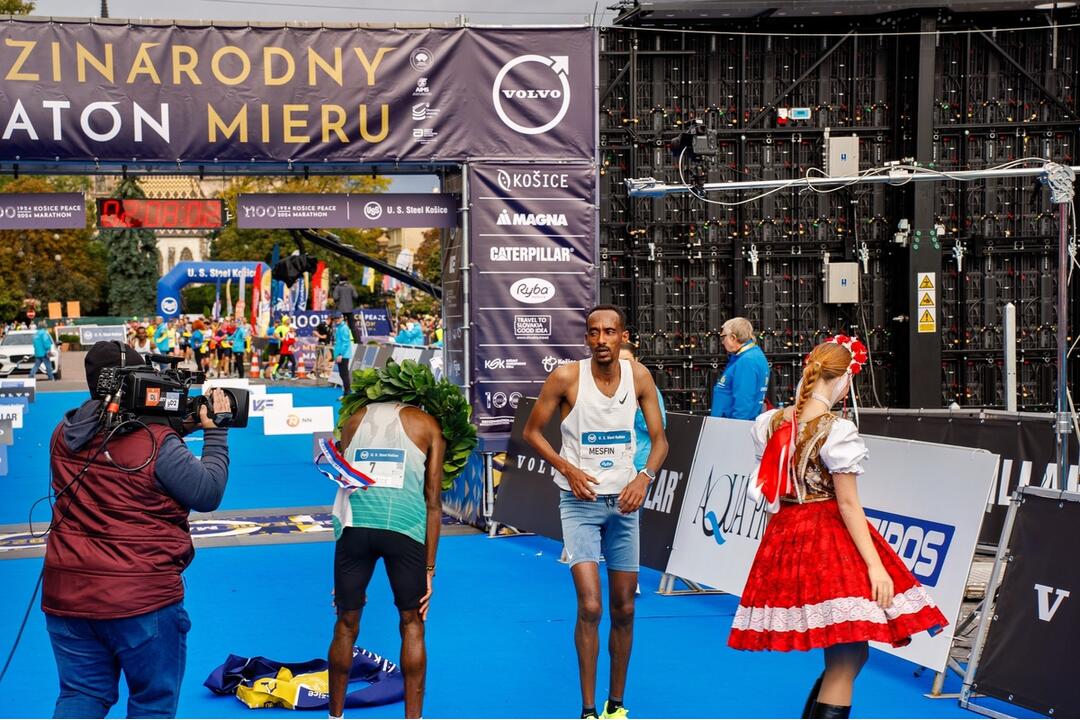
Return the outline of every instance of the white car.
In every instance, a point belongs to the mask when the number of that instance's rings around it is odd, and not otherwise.
[[[5,335],[0,342],[0,377],[6,377],[17,374],[22,375],[29,375],[34,363],[34,352],[33,339],[36,331],[13,331]],[[61,375],[60,366],[60,348],[55,342],[48,353],[53,366],[55,379],[60,379]],[[38,369],[38,375],[48,377],[43,366]]]

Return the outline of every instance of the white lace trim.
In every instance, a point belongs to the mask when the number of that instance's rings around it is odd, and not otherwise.
[[[784,608],[763,607],[759,608],[739,606],[734,618],[733,629],[757,632],[802,632],[850,622],[869,622],[883,625],[904,615],[917,613],[926,607],[935,607],[935,603],[922,586],[914,586],[905,592],[895,595],[891,607],[884,609],[870,599],[859,597],[837,598],[814,604]]]

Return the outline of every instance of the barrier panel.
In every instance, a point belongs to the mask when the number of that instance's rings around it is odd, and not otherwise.
[[[985,607],[961,696],[961,707],[998,718],[1004,715],[971,703],[973,690],[1052,717],[1080,717],[1080,686],[1075,679],[1075,670],[1080,660],[1080,604],[1080,565],[1073,556],[1080,545],[1080,494],[1026,486],[1017,493],[1011,505],[1000,542],[998,558],[987,588],[987,598],[997,598],[992,608]]]
[[[929,411],[923,410],[869,409],[860,411],[860,428],[868,434],[985,449],[999,454],[1002,459],[979,538],[981,544],[994,545],[998,542],[1011,495],[1017,488],[1032,485],[1047,487],[1056,487],[1056,445],[1052,415],[1047,413],[1007,413],[991,411]],[[1068,489],[1075,492],[1077,488],[1078,445],[1076,435],[1069,434],[1069,458]]]
[[[953,633],[960,610],[986,500],[997,469],[998,456],[985,451],[863,435],[870,453],[858,486],[867,517],[933,597],[951,624],[934,638],[923,632],[902,649],[878,645],[884,651],[941,672],[948,662]],[[750,421],[707,418],[698,440],[667,573],[734,594],[740,595],[769,518],[762,502],[754,502],[747,494],[748,481],[755,464]]]
[[[559,510],[559,489],[553,481],[553,470],[523,439],[524,426],[535,402],[533,398],[521,400],[514,417],[505,466],[495,502],[494,521],[522,530],[532,532],[557,540],[562,540]],[[667,437],[669,444],[668,456],[655,481],[651,484],[641,512],[641,564],[654,569],[665,570],[675,534],[676,524],[703,421],[701,417],[668,413]],[[561,445],[559,419],[556,415],[544,430],[544,435],[557,451]]]

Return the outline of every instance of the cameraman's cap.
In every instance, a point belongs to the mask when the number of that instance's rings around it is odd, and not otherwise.
[[[103,369],[121,366],[121,345],[115,341],[98,341],[87,353],[84,364],[88,388],[92,397],[99,397],[96,391],[98,383],[98,377]],[[123,351],[125,355],[124,364],[128,366],[137,366],[146,365],[143,357],[130,346],[123,345]]]

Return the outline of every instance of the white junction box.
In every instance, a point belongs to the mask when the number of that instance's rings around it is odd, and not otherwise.
[[[859,174],[859,145],[857,136],[851,136],[833,136],[826,138],[825,165],[825,173],[830,177],[851,177]]]
[[[825,285],[824,302],[831,304],[859,303],[859,264],[855,262],[831,262],[825,266]]]

